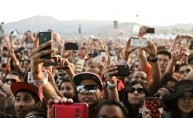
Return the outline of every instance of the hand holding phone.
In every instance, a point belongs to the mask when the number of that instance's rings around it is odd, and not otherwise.
[[[39,39],[39,45],[43,45],[42,44],[47,42],[54,39],[53,38],[53,37],[51,32],[40,32]],[[46,59],[51,59],[52,55],[53,54],[46,54],[40,57]],[[41,51],[46,50],[50,50],[52,47],[52,45],[50,45],[46,47],[41,50]]]

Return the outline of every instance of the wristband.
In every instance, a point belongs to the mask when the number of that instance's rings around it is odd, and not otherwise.
[[[150,55],[148,58],[149,61],[153,63],[156,62],[157,62],[158,58],[157,57],[154,59],[150,59]]]
[[[114,82],[113,84],[109,81],[107,81],[107,88],[111,90],[113,90],[116,86],[117,88],[117,82]]]
[[[43,88],[44,87],[48,81],[49,80],[45,77],[41,80],[34,80],[34,81],[36,85],[36,87],[39,82]]]

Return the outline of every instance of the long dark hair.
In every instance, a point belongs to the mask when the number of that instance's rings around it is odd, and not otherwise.
[[[128,86],[125,90],[124,96],[122,101],[126,108],[127,108],[128,112],[128,114],[129,118],[136,118],[138,115],[139,111],[137,109],[137,111],[133,109],[131,104],[129,103],[128,99],[128,95],[129,89],[133,86],[137,84],[140,84],[143,88],[145,91],[145,95],[146,97],[149,96],[147,89],[147,86],[144,82],[136,80],[131,82],[130,82]]]
[[[171,102],[171,104],[170,108],[171,106],[170,110],[171,114],[171,118],[182,118],[180,109],[178,108],[177,103],[177,99],[179,98],[177,98]],[[187,118],[193,118],[193,111],[191,111],[189,117]]]

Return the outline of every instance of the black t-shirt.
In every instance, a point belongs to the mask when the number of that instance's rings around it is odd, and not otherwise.
[[[0,111],[0,118],[17,118],[12,115],[7,114]]]

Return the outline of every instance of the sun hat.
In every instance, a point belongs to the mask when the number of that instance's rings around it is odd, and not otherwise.
[[[171,94],[167,96],[163,97],[164,102],[168,109],[172,110],[176,108],[177,103],[176,102],[178,98],[179,97],[185,93],[187,91],[193,91],[193,81],[191,80],[182,80],[180,81],[176,84],[174,88],[174,92]]]
[[[90,72],[83,72],[76,74],[72,79],[75,86],[81,85],[80,84],[82,80],[90,79],[94,81],[99,85],[101,91],[103,89],[103,85],[101,80],[102,80],[101,76],[97,74]]]
[[[180,81],[176,84],[174,88],[174,92],[171,94],[165,97],[164,98],[165,101],[168,101],[173,100],[177,98],[183,94],[184,92],[189,91],[193,91],[193,80],[182,80]]]

